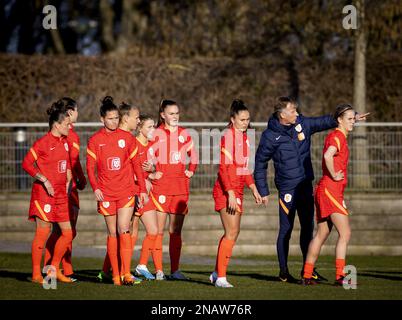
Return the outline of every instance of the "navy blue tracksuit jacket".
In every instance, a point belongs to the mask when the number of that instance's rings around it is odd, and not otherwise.
[[[294,125],[286,126],[281,124],[275,115],[269,119],[267,128],[263,133],[256,154],[254,175],[256,186],[262,197],[270,194],[267,182],[267,173],[268,161],[272,159],[274,163],[275,173],[275,182],[279,195],[279,208],[280,228],[277,243],[278,258],[281,270],[286,270],[290,236],[293,228],[294,218],[297,210],[301,226],[300,237],[300,244],[304,260],[307,254],[308,246],[312,236],[314,225],[314,203],[312,182],[314,178],[310,152],[311,142],[311,135],[317,132],[337,127],[337,123],[332,116],[312,117],[306,117],[299,115]]]

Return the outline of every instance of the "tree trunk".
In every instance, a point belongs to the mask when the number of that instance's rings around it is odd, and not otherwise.
[[[114,37],[113,28],[114,12],[112,8],[111,8],[108,0],[100,0],[100,8],[101,16],[102,24],[101,22],[102,34],[102,41],[107,51],[111,51],[115,49],[115,41]]]
[[[133,14],[132,16],[133,8],[133,0],[123,0],[122,16],[121,21],[121,31],[118,38],[117,45],[117,51],[120,53],[125,53],[127,50],[129,44],[132,39],[133,29]]]
[[[354,81],[353,104],[354,108],[360,113],[366,113],[366,52],[367,42],[364,21],[364,0],[357,0],[356,5],[359,22],[355,42],[354,71]],[[369,154],[366,127],[356,127],[352,136],[353,138],[353,151],[352,156],[353,160],[352,183],[352,187],[355,188],[369,189],[371,186],[369,166]]]

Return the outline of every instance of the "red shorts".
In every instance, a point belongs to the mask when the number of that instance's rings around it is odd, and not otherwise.
[[[151,191],[149,195],[149,200],[147,204],[142,208],[140,210],[139,214],[141,215],[146,212],[154,210],[156,211],[168,213],[173,214],[179,214],[186,215],[188,212],[188,201],[189,197],[188,194],[178,195],[157,195]]]
[[[79,198],[77,189],[73,189],[70,194],[69,198],[69,202],[71,206],[74,206],[78,208],[79,210]]]
[[[106,216],[116,215],[118,211],[118,209],[123,208],[129,208],[134,207],[136,198],[135,196],[131,196],[129,197],[124,197],[116,201],[98,201],[98,211],[101,215]]]
[[[321,221],[325,220],[333,213],[339,213],[347,215],[349,214],[347,210],[346,205],[344,199],[343,192],[339,190],[331,189],[324,185],[318,185],[315,192],[316,217],[317,221]]]
[[[40,200],[31,200],[29,211],[29,220],[35,220],[35,216],[42,220],[48,222],[63,222],[70,221],[69,206],[68,201],[56,204],[50,204]]]
[[[228,207],[228,197],[229,199],[228,193],[224,192],[221,188],[216,188],[216,186],[213,190],[213,196],[215,204],[215,211],[219,212],[223,209]],[[235,190],[235,195],[237,204],[236,211],[237,212],[241,214],[242,214],[243,210],[243,193],[239,192]]]

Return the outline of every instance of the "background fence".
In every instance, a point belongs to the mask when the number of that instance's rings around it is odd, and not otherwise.
[[[402,191],[402,123],[367,123],[360,125],[365,127],[364,135],[353,134],[348,138],[351,157],[348,171],[349,177],[349,191]],[[24,191],[30,191],[32,180],[22,169],[21,164],[23,158],[35,140],[44,134],[47,130],[47,123],[2,123],[0,127],[0,193],[6,193]],[[216,178],[218,165],[212,161],[208,164],[200,163],[196,175],[192,178],[191,185],[193,191],[211,191]],[[313,135],[311,151],[313,166],[317,181],[321,175],[321,162],[323,143],[326,131]],[[86,147],[87,140],[99,127],[99,123],[77,123],[76,129],[81,139],[81,162],[85,171]],[[206,130],[223,130],[227,123],[181,123],[187,128],[192,128],[199,132],[209,132]],[[206,155],[212,160],[214,155],[219,154],[219,140],[211,138],[210,145],[200,146],[199,152],[201,160]],[[251,137],[250,141],[256,141],[250,145],[253,153],[257,148],[262,131],[266,128],[266,123],[253,123],[252,125],[255,131],[250,131]],[[362,151],[353,145],[354,139],[362,139],[367,140],[367,159],[354,160],[354,155]],[[369,174],[365,174],[362,178],[367,181],[363,186],[354,182],[354,177],[358,174],[354,172],[362,162],[368,164]],[[268,179],[270,187],[274,189],[273,178],[274,174],[272,160],[269,165]]]

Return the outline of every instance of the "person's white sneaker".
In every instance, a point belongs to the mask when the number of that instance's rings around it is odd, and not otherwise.
[[[234,286],[230,284],[226,279],[226,277],[220,277],[222,278],[218,278],[215,283],[215,287],[226,288],[231,288]]]
[[[158,270],[156,273],[156,280],[166,280],[166,278],[163,272],[164,271]]]
[[[217,273],[215,270],[209,277],[210,282],[213,284],[215,284],[215,283],[217,279],[218,278]]]
[[[149,271],[146,266],[147,265],[137,265],[136,270],[135,268],[135,273],[138,275],[142,276],[147,280],[154,280],[155,278]]]
[[[190,280],[185,276],[178,270],[176,271],[172,274],[169,277],[170,280]]]

